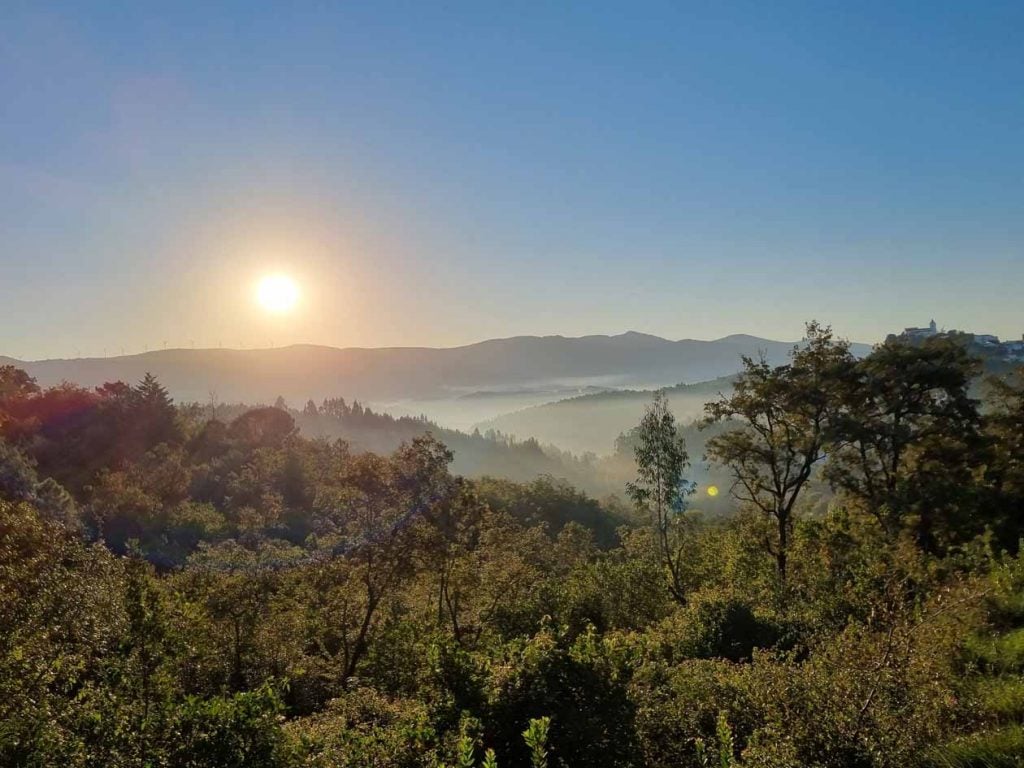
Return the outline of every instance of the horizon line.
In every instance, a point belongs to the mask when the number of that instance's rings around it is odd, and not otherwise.
[[[281,351],[300,348],[312,348],[339,351],[441,351],[465,349],[491,343],[525,340],[556,340],[617,339],[629,336],[643,337],[672,344],[691,342],[706,344],[722,342],[744,338],[755,341],[797,345],[801,340],[778,340],[747,333],[735,333],[711,339],[685,338],[675,339],[633,330],[629,330],[614,334],[586,334],[578,336],[569,336],[562,334],[521,334],[503,337],[492,337],[469,343],[446,346],[408,345],[366,346],[339,346],[309,342],[296,342],[279,346],[259,347],[170,347],[118,354],[69,357],[53,357],[30,359],[0,354],[0,359],[23,363],[36,363],[111,360],[119,360],[181,352],[224,352],[248,353]],[[852,344],[872,344],[876,342],[856,342],[846,339]]]

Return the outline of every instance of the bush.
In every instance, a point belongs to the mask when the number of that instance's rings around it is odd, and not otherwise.
[[[723,715],[730,725],[737,742],[745,742],[756,725],[756,713],[749,702],[741,676],[743,666],[719,660],[688,660],[672,666],[659,659],[647,659],[635,673],[630,688],[630,696],[636,708],[636,727],[638,744],[645,765],[655,768],[697,768],[701,765],[697,749],[698,739],[709,744],[715,744],[719,718]]]
[[[996,637],[973,637],[968,640],[966,647],[966,660],[985,672],[992,674],[1016,673],[1024,671],[1024,627]]]
[[[490,703],[485,721],[485,743],[494,747],[502,768],[524,768],[532,763],[522,735],[532,719],[550,716],[550,734],[548,748],[554,764],[560,759],[569,764],[596,768],[639,764],[634,727],[634,708],[628,697],[626,686],[616,671],[601,643],[593,633],[586,633],[570,644],[565,634],[546,628],[532,638],[511,649],[506,658],[496,661],[492,667]]]
[[[369,688],[357,688],[332,701],[324,712],[288,723],[288,732],[303,743],[304,759],[303,765],[312,768],[432,768],[441,758],[438,736],[431,724],[427,705],[416,701],[391,699]]]
[[[687,607],[667,619],[648,635],[655,648],[669,660],[720,658],[737,662],[750,660],[755,649],[774,647],[782,636],[782,631],[775,622],[757,615],[749,604],[736,598],[703,597],[698,594]]]
[[[212,765],[222,768],[281,768],[294,764],[293,755],[281,727],[279,717],[282,707],[277,695],[268,685],[254,691],[206,700],[188,699],[177,711],[168,747],[170,762],[176,768],[205,768]]]

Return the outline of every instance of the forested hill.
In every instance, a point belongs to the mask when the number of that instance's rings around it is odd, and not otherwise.
[[[354,451],[388,455],[415,438],[429,433],[444,443],[454,454],[452,469],[457,474],[474,478],[489,476],[527,483],[543,476],[557,477],[597,497],[621,493],[633,470],[632,462],[599,462],[592,456],[578,456],[551,445],[544,445],[532,438],[519,439],[494,431],[467,433],[442,427],[424,418],[401,417],[375,412],[355,401],[348,403],[343,398],[329,398],[317,405],[310,401],[301,409],[285,407],[303,436],[310,438],[344,439]],[[217,406],[216,417],[229,421],[252,409],[251,405]],[[190,407],[200,412],[207,411],[206,407],[197,404]]]
[[[590,452],[605,456],[614,451],[614,438],[636,425],[652,395],[652,390],[626,389],[585,394],[518,409],[476,422],[473,426],[482,431],[493,430],[522,439],[532,437],[543,443],[556,445],[563,449],[579,453]],[[731,392],[735,375],[730,375],[696,383],[681,383],[664,389],[672,409],[678,418],[685,423],[703,417],[705,404]],[[1014,363],[996,355],[983,345],[975,344],[970,336],[961,335],[952,340],[962,345],[971,357],[977,359],[980,366],[971,386],[971,395],[980,399],[985,395],[984,379],[990,375],[1003,376],[1014,369]],[[852,345],[851,352],[861,358],[868,351],[861,345]]]
[[[139,381],[147,372],[155,375],[177,401],[207,400],[213,391],[222,402],[269,402],[281,394],[290,402],[318,401],[341,392],[352,398],[378,403],[389,400],[446,397],[483,389],[562,383],[624,387],[655,387],[710,379],[739,371],[741,355],[765,354],[771,362],[782,362],[794,344],[748,336],[731,336],[712,341],[686,340],[672,341],[654,336],[631,332],[614,336],[593,335],[575,338],[556,336],[497,339],[454,348],[341,348],[307,345],[255,350],[211,349],[169,349],[128,356],[34,361],[0,360],[27,371],[43,387],[66,381],[90,388],[112,381]]]
[[[505,414],[478,424],[477,428],[483,431],[492,430],[525,438],[532,437],[543,443],[551,443],[573,452],[593,452],[603,456],[613,452],[616,437],[637,424],[652,396],[650,390],[624,390],[579,396]],[[703,416],[704,405],[731,391],[734,377],[728,376],[694,384],[680,384],[664,389],[674,412],[684,423]]]
[[[244,410],[175,404],[155,377],[88,390],[68,384],[42,389],[23,370],[0,369],[0,766],[219,766],[239,768],[442,768],[755,768],[991,768],[1024,762],[1024,538],[1024,373],[990,381],[987,408],[969,395],[982,364],[959,345],[939,338],[918,346],[889,341],[857,360],[822,327],[811,326],[808,343],[783,367],[749,364],[707,414],[712,423],[697,435],[681,428],[661,393],[616,448],[634,460],[625,488],[630,504],[595,501],[563,482],[469,479],[452,474],[449,447],[420,435],[387,456],[353,449],[360,439],[397,439],[429,424],[390,418],[337,399],[299,409],[307,432],[344,430],[353,442],[306,438],[284,403]],[[737,480],[735,500],[695,475],[679,438],[684,437],[692,456],[707,456],[710,474]],[[703,500],[718,498],[729,514],[715,516]]]

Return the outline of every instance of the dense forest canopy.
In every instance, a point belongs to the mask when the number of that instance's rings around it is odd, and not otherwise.
[[[389,419],[343,399],[246,409],[176,405],[155,377],[87,389],[68,384],[43,388],[16,366],[0,367],[0,764],[14,766],[245,766],[331,768],[346,766],[765,766],[1019,765],[1024,752],[1024,566],[1019,551],[1024,505],[1024,371],[1012,372],[982,383],[981,363],[953,338],[911,345],[892,338],[861,359],[826,328],[813,324],[785,364],[746,357],[732,388],[707,403],[699,427],[678,421],[661,394],[617,444],[626,476],[616,497],[599,502],[574,487],[572,475],[509,479],[453,470],[449,433],[429,434],[417,420]],[[728,515],[702,515],[694,472],[709,463]],[[541,446],[476,434],[462,438],[495,445],[495,460],[519,460]],[[372,440],[389,424],[381,444],[353,446],[332,431],[340,423]]]

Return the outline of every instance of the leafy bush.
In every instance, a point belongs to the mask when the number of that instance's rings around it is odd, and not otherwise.
[[[782,636],[779,626],[771,620],[758,616],[749,604],[736,598],[698,596],[687,607],[667,620],[651,634],[659,638],[663,649],[671,658],[679,660],[690,658],[704,659],[719,658],[731,661],[750,661],[756,648],[772,648]]]
[[[169,741],[169,763],[177,768],[204,768],[214,764],[220,768],[282,768],[293,764],[293,753],[281,727],[280,717],[282,706],[279,697],[268,685],[254,691],[206,700],[191,698],[178,708]]]
[[[304,744],[304,765],[313,768],[430,768],[438,763],[442,753],[439,737],[431,723],[429,710],[424,704],[410,700],[391,699],[368,688],[357,688],[336,699],[321,713],[288,724],[288,732]]]
[[[633,765],[638,762],[634,731],[634,707],[627,694],[626,687],[600,640],[591,632],[570,643],[564,634],[547,627],[534,637],[513,646],[492,665],[489,705],[485,719],[485,742],[495,747],[501,765],[516,768],[531,765],[531,758],[522,740],[522,731],[535,718],[550,718],[550,741],[548,747],[554,761],[597,767]],[[532,733],[539,739],[541,725],[537,725]]]

